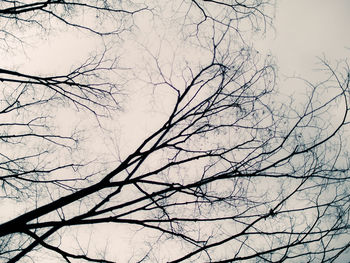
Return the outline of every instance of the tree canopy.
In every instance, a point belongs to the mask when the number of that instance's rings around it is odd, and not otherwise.
[[[278,65],[272,56],[263,54],[254,48],[253,42],[272,27],[274,2],[261,0],[184,0],[174,1],[64,0],[28,1],[6,0],[0,2],[0,52],[4,54],[26,53],[36,41],[43,43],[52,35],[65,34],[82,37],[94,48],[78,62],[65,57],[66,67],[36,71],[35,67],[25,72],[15,60],[0,66],[0,146],[1,217],[0,230],[0,258],[4,262],[104,262],[333,262],[349,250],[349,161],[347,136],[350,70],[346,60],[335,63],[324,57],[320,59],[323,75],[315,84],[303,78],[296,80],[294,93],[287,93],[279,87]],[[133,119],[131,111],[139,117]]]

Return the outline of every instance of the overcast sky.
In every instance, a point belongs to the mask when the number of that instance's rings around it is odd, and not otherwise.
[[[274,24],[276,28],[275,39],[273,34],[269,34],[266,44],[273,54],[277,56],[277,62],[280,67],[282,72],[288,75],[294,74],[301,74],[306,77],[304,74],[309,74],[311,69],[316,68],[317,61],[316,56],[322,56],[323,53],[328,59],[342,59],[350,56],[350,49],[346,49],[346,47],[350,48],[350,31],[349,27],[350,23],[350,1],[346,0],[277,0]]]
[[[267,36],[261,47],[265,45],[267,50],[269,50],[278,57],[279,64],[288,72],[297,72],[301,69],[308,67],[312,67],[316,61],[315,57],[324,53],[327,57],[340,59],[350,54],[350,18],[349,14],[350,10],[350,1],[346,0],[277,0],[275,15],[273,23],[276,29],[276,33],[269,29]],[[44,46],[34,48],[31,53],[28,53],[30,59],[29,64],[47,64],[42,62],[52,57],[56,58],[50,63],[57,64],[64,63],[64,55],[78,57],[87,50],[89,46],[84,35],[70,35],[68,39],[64,33],[51,36]],[[55,50],[54,54],[51,50]]]
[[[312,77],[311,70],[317,68],[317,56],[325,55],[329,59],[343,59],[350,56],[350,31],[349,27],[350,23],[350,1],[346,0],[277,0],[275,15],[273,22],[276,31],[269,29],[265,40],[255,44],[258,49],[270,52],[277,58],[277,63],[281,74],[289,76],[296,74],[305,77]],[[20,64],[24,71],[39,67],[39,71],[43,70],[62,68],[67,64],[67,57],[71,62],[76,58],[78,64],[80,61],[95,44],[87,42],[85,33],[70,35],[61,32],[49,38],[42,43],[39,39],[36,46],[33,42],[33,49],[29,51],[27,60]],[[18,62],[18,59],[11,54],[10,57],[11,62]]]
[[[350,56],[350,0],[277,0],[275,16],[273,23],[276,30],[267,34],[267,38],[260,43],[257,43],[257,48],[266,50],[276,57],[278,65],[280,69],[279,73],[285,76],[299,75],[306,77],[314,78],[318,74],[313,75],[312,69],[317,68],[317,56],[324,55],[331,60],[344,59]],[[77,63],[81,62],[80,58],[86,57],[87,52],[94,46],[93,43],[88,43],[83,35],[76,34],[74,35],[58,34],[54,37],[49,38],[47,42],[39,45],[31,51],[28,52],[28,58],[21,63],[22,71],[32,70],[35,67],[36,71],[47,70],[55,70],[60,69],[65,66],[68,58],[71,60],[77,59]],[[134,114],[127,117],[132,123],[139,124],[141,122],[133,120],[140,114]],[[3,63],[10,63],[4,60],[0,63],[0,67],[6,67]],[[143,119],[142,124],[147,125],[149,119]],[[19,61],[12,57],[11,65]],[[141,128],[139,132],[144,132]]]

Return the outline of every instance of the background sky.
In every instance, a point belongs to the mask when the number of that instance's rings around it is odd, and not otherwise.
[[[255,46],[263,53],[270,53],[276,57],[281,85],[285,87],[292,87],[283,79],[293,76],[300,76],[317,81],[320,75],[315,69],[319,68],[317,56],[324,56],[334,62],[350,56],[350,0],[277,0],[273,21],[275,30],[268,29],[266,37],[263,41],[256,41]],[[12,55],[0,61],[0,67],[8,68],[8,65],[15,65],[20,71],[32,73],[43,72],[51,73],[60,70],[65,70],[68,61],[75,61],[78,65],[90,51],[94,51],[96,44],[95,39],[91,38],[91,42],[86,41],[85,33],[71,35],[64,32],[57,32],[46,39],[37,40],[27,52],[27,57],[19,59],[20,54],[14,56]],[[150,114],[143,108],[144,104],[140,104],[138,109],[134,107],[132,108],[125,106],[124,117],[120,119],[120,126],[131,132],[122,134],[111,148],[124,141],[131,141],[138,144],[141,139],[137,131],[144,134],[144,128],[150,125]],[[295,92],[302,91],[305,86],[292,86]],[[131,249],[126,246],[134,244],[124,244],[126,250]],[[149,118],[144,118],[147,112]],[[156,118],[157,114],[151,117]],[[70,69],[70,64],[66,70]]]
[[[289,77],[298,76],[316,82],[322,81],[324,77],[320,71],[320,61],[318,57],[325,57],[335,64],[337,60],[342,60],[350,56],[350,1],[346,0],[277,0],[273,20],[273,25],[274,29],[268,28],[264,39],[260,40],[259,35],[253,42],[254,46],[262,53],[271,54],[275,59],[278,70],[278,88],[289,94],[293,93],[297,99],[298,93],[304,93],[306,84]],[[150,122],[164,117],[164,108],[160,107],[158,111],[148,109],[150,97],[138,99],[133,92],[134,99],[138,101],[139,109],[126,105],[126,111],[129,115],[123,114],[120,119],[123,127],[130,127],[126,130],[132,130],[132,133],[122,134],[118,142],[129,141],[135,142],[135,146],[142,140],[145,130],[154,127]],[[135,131],[141,131],[142,136]],[[129,105],[135,105],[133,102]],[[141,129],[139,125],[143,125]]]
[[[339,60],[350,56],[350,15],[350,1],[344,0],[292,0],[277,0],[274,22],[273,22],[276,29],[275,33],[271,31],[267,34],[266,42],[261,45],[277,57],[277,63],[280,68],[280,73],[289,76],[296,74],[307,77],[313,74],[311,71],[318,68],[318,61],[316,57],[325,55],[329,59]]]
[[[279,87],[290,91],[291,85],[294,93],[302,92],[305,87],[302,83],[295,84],[289,77],[298,76],[314,81],[321,81],[322,76],[317,70],[320,66],[318,57],[324,56],[332,62],[350,57],[350,1],[346,0],[277,0],[273,20],[274,29],[268,28],[264,40],[254,39],[254,45],[260,52],[272,54],[275,58],[278,69]],[[56,32],[45,39],[37,39],[27,51],[27,58],[21,60],[12,54],[7,60],[3,60],[0,64],[14,64],[25,72],[32,72],[37,74],[38,72],[57,73],[57,69],[69,71],[71,66],[67,61],[78,64],[82,62],[90,52],[94,52],[100,44],[97,39],[85,32],[72,34],[68,32]],[[124,109],[131,114],[124,122],[132,121],[148,125],[143,116],[139,121],[134,121],[141,112],[135,112],[135,107],[130,108]],[[18,64],[18,60],[23,62]],[[145,108],[142,113],[145,114]]]
[[[350,1],[346,0],[277,0],[273,21],[274,30],[268,27],[266,37],[263,41],[255,41],[255,45],[259,50],[269,52],[277,58],[277,62],[281,73],[290,76],[294,74],[303,74],[310,73],[310,70],[317,68],[317,56],[325,55],[328,59],[343,59],[350,56],[350,31],[349,27],[350,23]],[[96,44],[94,40],[87,42],[86,33],[76,34],[72,35],[68,32],[56,32],[46,39],[36,39],[29,51],[27,48],[27,57],[19,67],[29,70],[35,69],[40,70],[61,69],[65,67],[67,59],[71,61],[77,60],[77,64],[89,51],[94,51]],[[16,62],[20,61],[11,55],[6,63]]]

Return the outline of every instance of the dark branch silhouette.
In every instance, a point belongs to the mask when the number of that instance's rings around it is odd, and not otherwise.
[[[336,65],[322,58],[325,81],[314,83],[300,79],[300,87],[305,87],[307,95],[302,98],[285,96],[278,88],[275,65],[246,44],[244,33],[247,29],[264,31],[272,21],[267,14],[268,4],[262,1],[185,1],[172,5],[155,1],[147,5],[128,1],[125,5],[120,1],[3,1],[0,5],[0,19],[28,26],[38,24],[47,29],[51,18],[66,25],[96,33],[104,39],[127,29],[124,19],[133,24],[133,14],[148,10],[161,25],[174,23],[182,31],[176,37],[198,48],[201,55],[199,59],[182,58],[181,48],[176,47],[172,63],[163,60],[161,49],[154,51],[140,44],[147,65],[142,73],[130,68],[124,68],[125,78],[141,80],[156,93],[159,89],[165,94],[161,99],[167,102],[161,125],[152,128],[136,148],[104,167],[90,158],[82,134],[86,128],[64,130],[54,110],[69,109],[96,123],[105,138],[112,136],[102,124],[117,120],[123,86],[111,76],[118,68],[116,59],[106,50],[101,55],[89,57],[82,65],[66,73],[36,75],[9,68],[0,68],[0,144],[0,196],[6,202],[18,202],[21,210],[3,219],[0,225],[0,258],[7,262],[25,262],[49,254],[64,262],[115,262],[117,257],[106,250],[102,252],[96,248],[99,241],[94,239],[93,231],[102,231],[106,225],[112,229],[119,227],[142,239],[142,245],[135,244],[137,250],[129,260],[133,262],[230,262],[251,260],[269,262],[331,262],[348,252],[349,180],[348,143],[345,138],[349,122],[349,67],[345,60]],[[103,26],[78,23],[77,17],[70,15],[71,10],[96,16],[97,22],[112,21],[117,30],[105,31]],[[134,45],[136,30],[123,39]],[[108,234],[122,238],[122,231],[111,230]],[[0,29],[9,33],[14,23]],[[94,136],[101,133],[90,131],[83,135]]]

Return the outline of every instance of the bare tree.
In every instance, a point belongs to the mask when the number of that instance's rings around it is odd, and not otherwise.
[[[183,34],[175,36],[186,42],[180,47],[176,46],[174,56],[162,55],[161,48],[155,51],[144,45],[138,50],[144,53],[146,64],[142,73],[132,68],[126,70],[152,90],[165,92],[161,99],[167,101],[166,118],[159,127],[155,127],[135,149],[108,166],[109,172],[99,169],[93,170],[81,156],[79,132],[64,135],[49,112],[66,107],[85,111],[98,122],[120,109],[118,100],[121,90],[120,85],[107,77],[117,68],[115,59],[110,59],[108,52],[89,58],[84,64],[67,74],[41,77],[8,69],[0,69],[2,127],[0,164],[1,196],[3,200],[15,199],[23,209],[0,224],[0,257],[6,262],[31,261],[49,252],[66,262],[115,262],[123,258],[106,250],[102,253],[94,248],[98,241],[93,234],[86,234],[92,229],[99,231],[116,226],[129,231],[142,240],[129,261],[134,262],[232,262],[236,261],[273,262],[332,262],[349,248],[348,227],[349,206],[348,179],[349,168],[346,136],[348,120],[350,71],[346,61],[334,66],[325,59],[321,59],[325,80],[315,84],[302,80],[306,85],[307,97],[299,98],[285,96],[276,87],[275,67],[271,60],[265,59],[249,45],[243,33],[247,28],[264,29],[271,21],[263,9],[268,3],[253,0],[244,2],[232,1],[181,1],[171,4],[155,1],[147,5],[128,2],[126,7],[117,1],[51,1],[35,2],[3,1],[0,13],[4,19],[25,25],[34,23],[46,28],[51,19],[57,19],[67,25],[86,30],[102,37],[111,34],[121,38],[120,31],[106,31],[74,20],[78,18],[68,15],[73,11],[80,15],[86,11],[112,18],[118,23],[122,21],[120,14],[130,16],[139,11],[152,12],[153,21],[172,21]],[[197,48],[202,57],[193,60],[184,56]],[[10,35],[13,24],[2,31]],[[136,28],[128,37],[133,41]],[[111,236],[121,233],[109,230]]]

